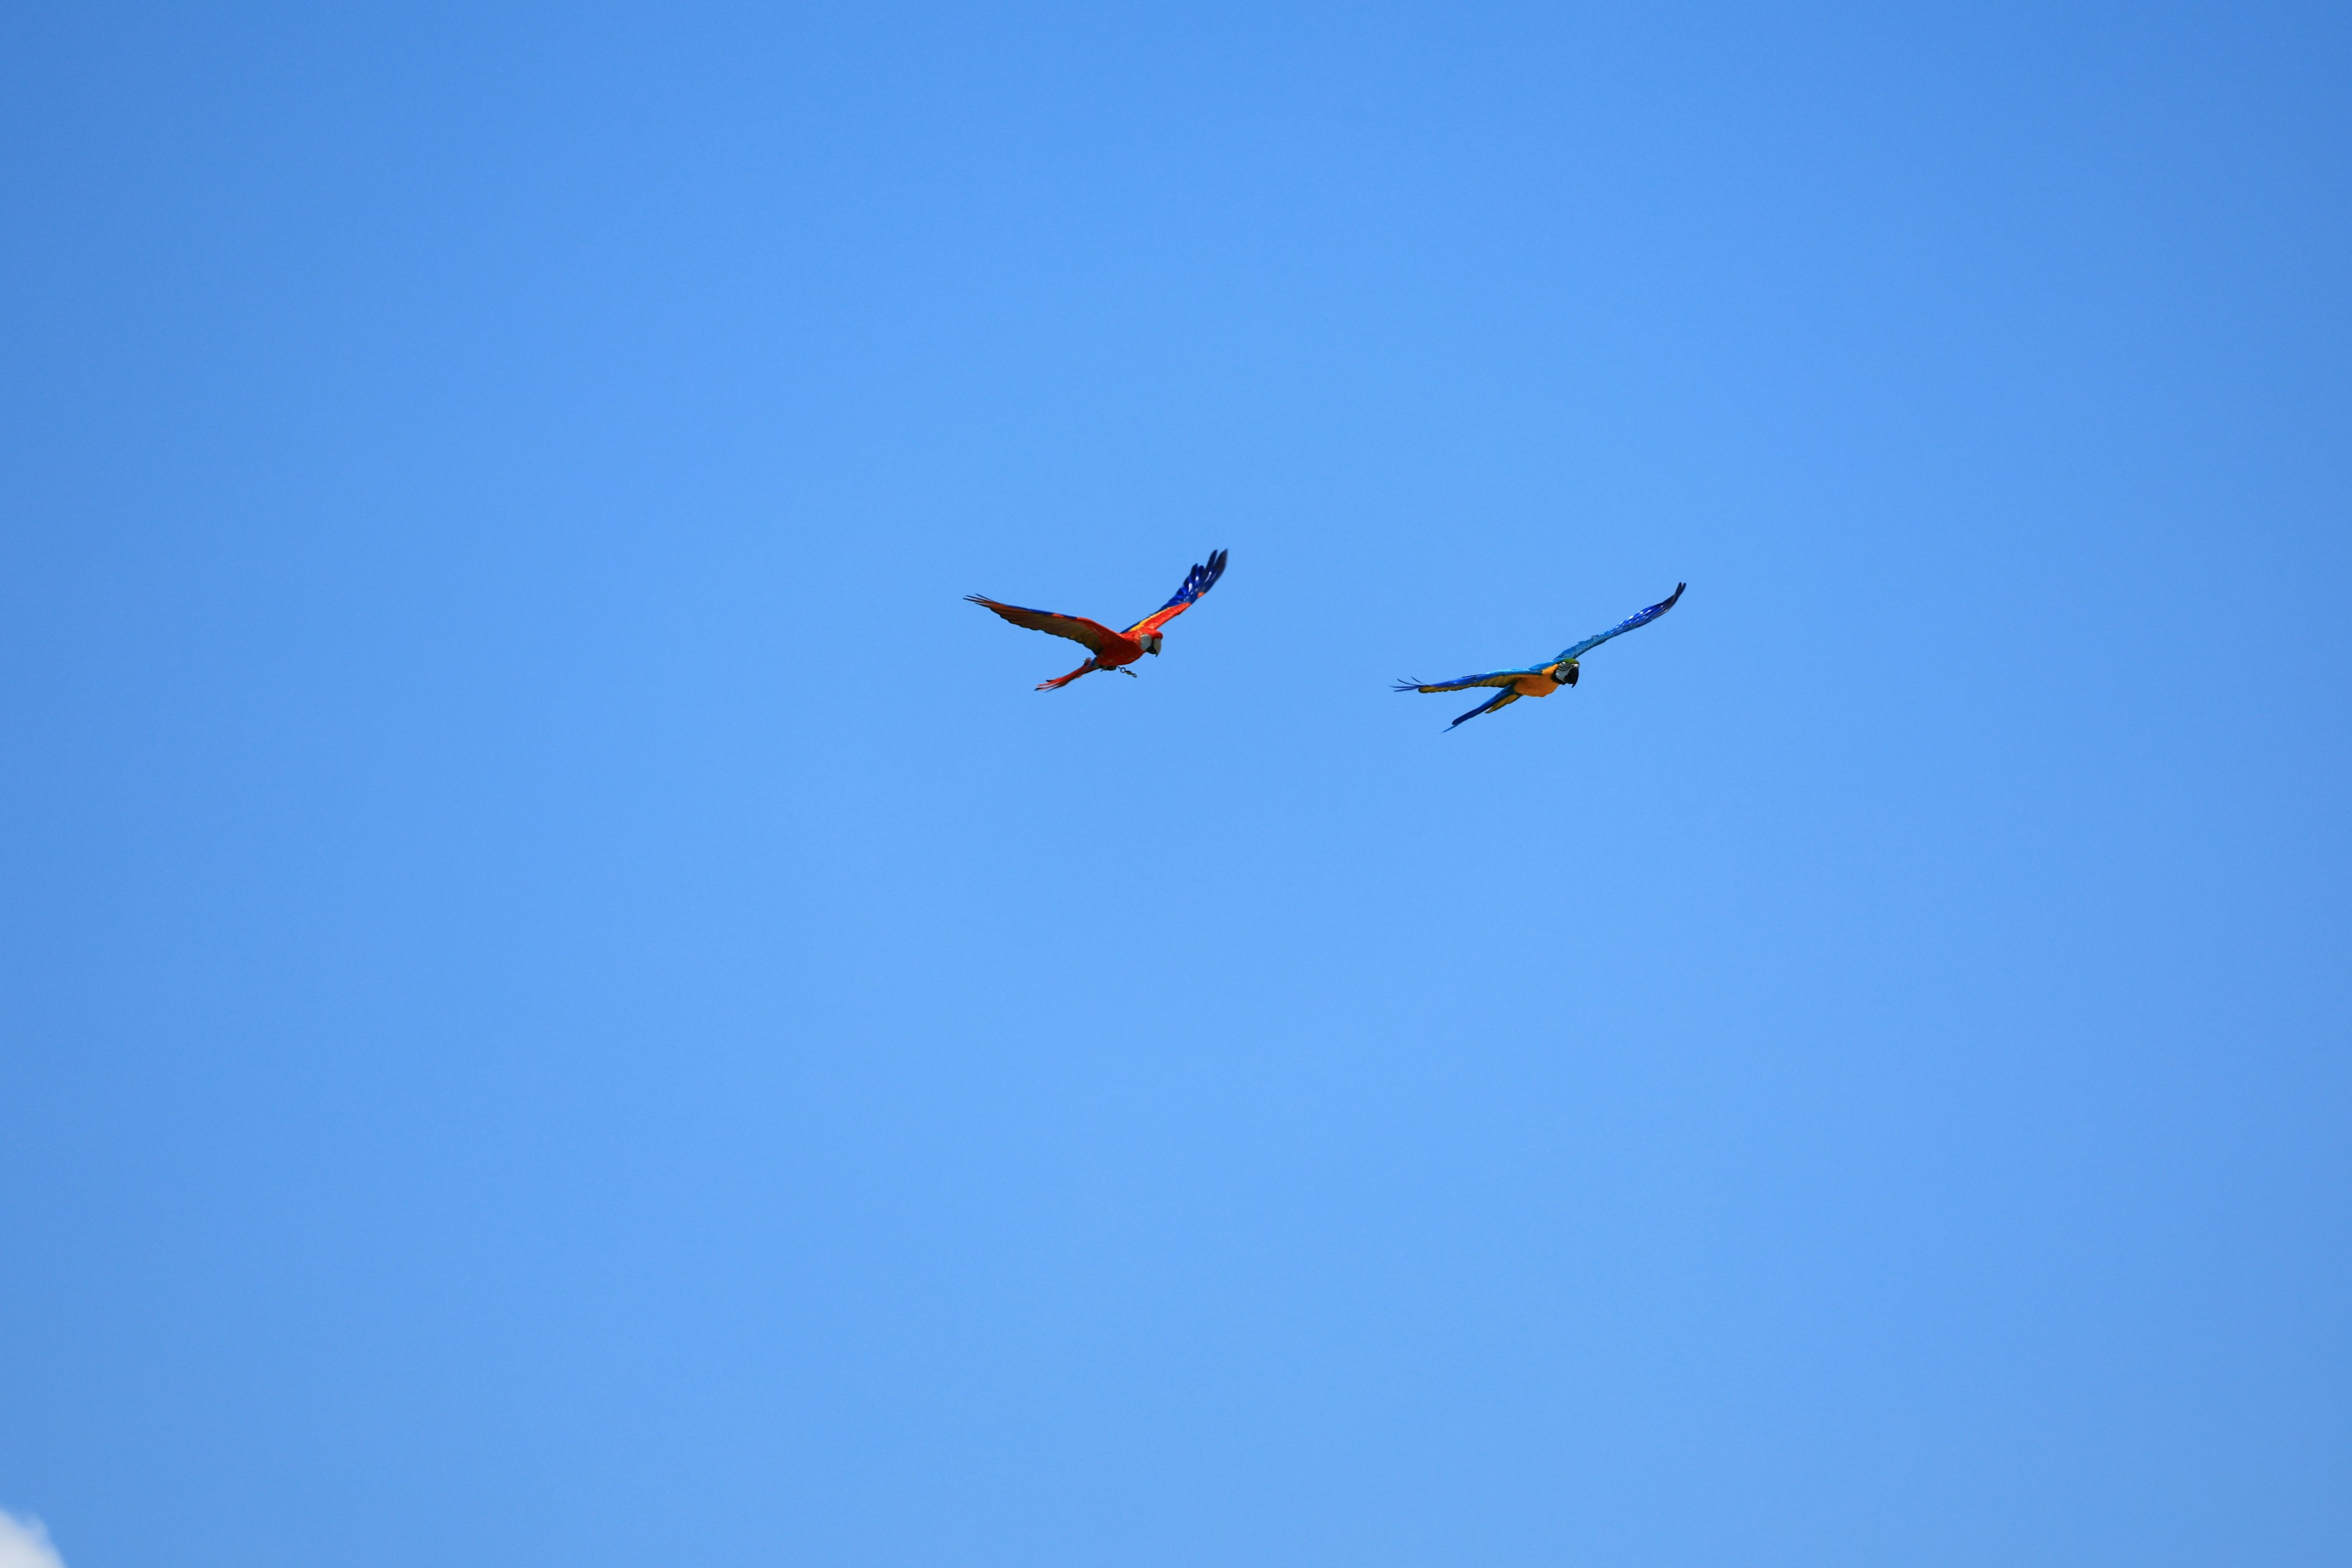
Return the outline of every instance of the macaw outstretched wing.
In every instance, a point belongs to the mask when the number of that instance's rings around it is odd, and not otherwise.
[[[1674,607],[1687,584],[1678,583],[1675,592],[1664,601],[1645,608],[1608,630],[1585,639],[1562,651],[1551,664],[1559,664],[1576,658],[1610,639],[1647,624]]]
[[[968,601],[982,605],[1016,626],[1058,636],[1081,644],[1098,655],[1125,640],[1111,629],[1090,619],[1011,605],[977,595],[966,595]]]
[[[1394,691],[1431,693],[1464,689],[1477,687],[1509,686],[1522,677],[1541,672],[1547,667],[1538,666],[1472,676],[1438,683],[1422,683],[1410,679],[1400,680],[1393,687]]]
[[[1195,564],[1173,596],[1153,613],[1126,630],[1125,635],[1132,639],[1155,631],[1188,608],[1213,586],[1223,574],[1227,560],[1227,552],[1221,549],[1211,552],[1206,563]]]
[[[1425,684],[1406,680],[1398,682],[1394,688],[1397,692],[1443,692],[1483,687],[1499,687],[1503,689],[1496,695],[1476,708],[1457,717],[1448,725],[1450,730],[1473,718],[1499,709],[1517,700],[1521,694],[1516,688],[1517,680],[1540,670],[1532,668],[1488,673],[1441,683]]]

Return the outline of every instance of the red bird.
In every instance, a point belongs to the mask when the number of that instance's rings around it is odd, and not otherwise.
[[[1066,637],[1088,647],[1093,657],[1076,670],[1039,684],[1034,689],[1056,689],[1096,669],[1123,668],[1147,653],[1156,656],[1161,652],[1162,626],[1192,605],[1218,581],[1226,564],[1227,552],[1220,549],[1210,553],[1206,564],[1195,564],[1174,595],[1152,614],[1119,633],[1090,619],[1011,605],[978,595],[967,595],[968,601],[982,605],[1016,626]]]

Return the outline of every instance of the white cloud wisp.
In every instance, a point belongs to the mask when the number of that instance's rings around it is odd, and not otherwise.
[[[63,1568],[61,1560],[39,1521],[33,1518],[20,1520],[0,1510],[0,1568]]]

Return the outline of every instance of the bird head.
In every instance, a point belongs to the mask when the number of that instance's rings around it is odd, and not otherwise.
[[[1162,634],[1157,630],[1144,635],[1140,641],[1144,652],[1156,656],[1161,652]]]
[[[1556,685],[1573,686],[1579,682],[1579,665],[1574,659],[1556,666],[1549,672]]]

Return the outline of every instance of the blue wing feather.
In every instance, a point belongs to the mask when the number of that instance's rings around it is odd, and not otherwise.
[[[1220,549],[1211,552],[1206,563],[1193,565],[1183,582],[1168,601],[1128,630],[1130,636],[1154,623],[1174,618],[1170,612],[1180,613],[1208,592],[1220,579],[1226,565],[1228,552]]]
[[[1523,676],[1538,673],[1546,667],[1537,666],[1523,668],[1485,673],[1440,683],[1423,683],[1408,679],[1399,680],[1392,689],[1399,692],[1436,692],[1462,689],[1483,686],[1507,685]]]
[[[1557,664],[1576,658],[1610,639],[1647,624],[1672,609],[1682,595],[1687,584],[1678,584],[1675,593],[1663,602],[1651,605],[1606,631],[1588,638],[1564,650],[1550,663]]]
[[[1221,549],[1211,552],[1206,563],[1193,566],[1178,590],[1160,608],[1164,609],[1180,605],[1189,605],[1210,590],[1221,577],[1226,564],[1229,552]]]

